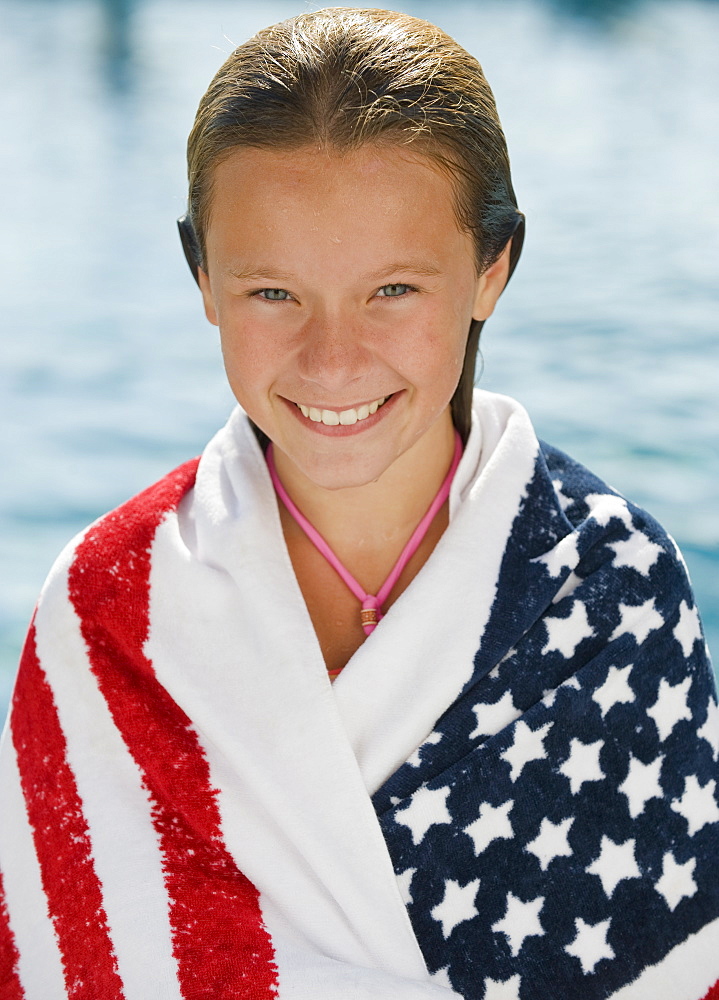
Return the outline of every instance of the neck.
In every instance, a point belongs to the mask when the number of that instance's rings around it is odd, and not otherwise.
[[[411,448],[396,459],[377,480],[360,486],[329,490],[310,481],[284,453],[275,447],[274,458],[278,474],[290,497],[337,554],[348,566],[377,558],[381,553],[382,559],[392,563],[435,497],[449,469],[454,451],[454,431],[448,410]],[[283,517],[284,530],[294,530],[293,525]]]

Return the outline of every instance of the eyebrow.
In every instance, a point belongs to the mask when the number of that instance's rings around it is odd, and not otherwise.
[[[365,278],[370,281],[379,280],[392,274],[408,272],[430,277],[441,275],[442,270],[434,264],[421,260],[408,260],[388,264],[366,275]],[[227,273],[239,280],[250,280],[291,281],[295,280],[295,276],[288,272],[268,266],[260,266],[258,267],[248,267],[228,268]]]
[[[258,267],[244,267],[235,268],[231,267],[226,270],[228,274],[240,280],[270,280],[289,281],[293,280],[293,275],[282,270],[264,266]]]
[[[440,268],[435,265],[423,260],[409,260],[392,263],[366,275],[369,280],[378,280],[382,278],[398,272],[409,272],[430,277],[440,275],[442,272]]]

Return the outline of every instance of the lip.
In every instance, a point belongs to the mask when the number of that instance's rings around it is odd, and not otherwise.
[[[402,391],[398,391],[388,396],[384,404],[373,414],[362,420],[350,425],[327,425],[313,421],[303,415],[296,403],[284,397],[280,397],[290,410],[303,426],[316,433],[331,437],[345,437],[357,435],[371,429],[384,419],[393,408]],[[325,407],[340,412],[348,407],[338,408],[334,407]]]

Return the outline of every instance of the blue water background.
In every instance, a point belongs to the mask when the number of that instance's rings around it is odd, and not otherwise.
[[[224,57],[256,29],[307,8],[298,3],[146,2],[0,0],[0,272],[2,479],[0,487],[0,717],[7,702],[17,656],[39,587],[54,557],[75,531],[201,449],[231,408],[214,329],[207,325],[177,242],[173,221],[184,208],[184,145],[198,99]],[[571,453],[659,518],[683,546],[711,645],[719,651],[719,449],[717,317],[719,310],[719,6],[709,2],[575,3],[505,0],[500,3],[404,3],[397,8],[434,20],[478,56],[494,89],[512,153],[515,187],[528,220],[527,244],[519,270],[484,334],[482,385],[518,397],[528,408],[541,436]]]

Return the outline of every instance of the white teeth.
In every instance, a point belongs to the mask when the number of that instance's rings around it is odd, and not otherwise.
[[[303,404],[296,404],[304,416],[315,422],[321,422],[327,426],[346,425],[352,425],[357,422],[366,419],[369,415],[374,414],[381,405],[385,402],[387,397],[383,397],[368,404],[364,404],[356,409],[349,409],[339,412],[332,410],[309,407]]]

